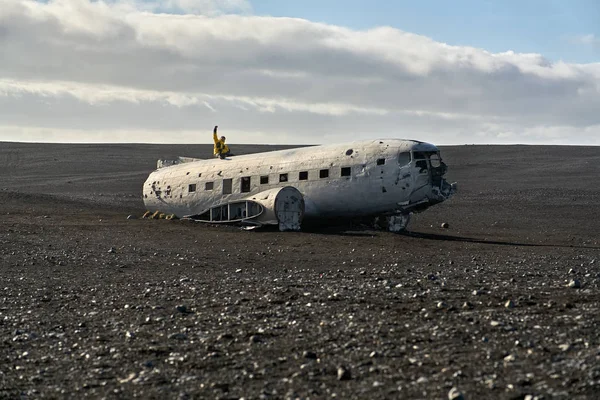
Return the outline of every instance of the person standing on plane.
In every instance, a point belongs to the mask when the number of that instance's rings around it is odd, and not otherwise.
[[[219,158],[223,159],[228,156],[235,156],[231,153],[227,144],[225,143],[226,137],[222,136],[218,139],[217,132],[218,126],[215,126],[213,131],[214,149],[214,153],[215,157],[219,157]]]

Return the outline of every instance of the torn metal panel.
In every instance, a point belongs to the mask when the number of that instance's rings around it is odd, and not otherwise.
[[[300,229],[305,209],[303,196],[295,187],[287,187],[270,189],[242,200],[220,203],[196,215],[189,215],[184,218],[202,222],[217,224],[237,224],[249,226],[278,225],[281,231],[296,231]]]

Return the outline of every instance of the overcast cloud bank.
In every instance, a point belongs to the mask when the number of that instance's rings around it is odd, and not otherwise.
[[[44,3],[16,0],[3,0],[0,17],[0,140],[45,141],[81,141],[193,143],[210,142],[212,125],[219,124],[230,141],[241,143],[315,143],[384,137],[414,138],[441,144],[480,143],[521,143],[600,144],[600,64],[573,64],[549,61],[539,54],[493,53],[472,47],[452,46],[390,27],[360,31],[298,19],[252,16],[250,3],[241,0],[209,1],[172,0],[155,2],[60,0]]]

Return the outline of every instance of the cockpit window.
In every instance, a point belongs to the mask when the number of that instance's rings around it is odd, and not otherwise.
[[[441,159],[438,151],[423,151],[421,152],[415,152],[414,151],[413,156],[415,160],[424,160],[429,159],[431,163],[432,167],[436,168],[440,166],[441,164]]]
[[[410,157],[410,153],[408,152],[404,152],[399,154],[398,161],[399,166],[403,166],[409,164],[411,160]]]
[[[440,156],[438,151],[414,151],[413,154],[413,158],[415,161],[415,166],[419,169],[419,173],[427,173],[430,165],[433,169],[439,168],[442,164]],[[429,160],[429,163],[426,161]]]

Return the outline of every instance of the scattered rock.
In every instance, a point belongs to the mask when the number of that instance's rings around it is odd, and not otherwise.
[[[452,387],[450,391],[448,393],[448,399],[451,400],[464,400],[464,396],[463,395],[456,387]]]
[[[252,335],[251,337],[250,335],[249,342],[252,343],[258,343],[262,342],[262,337],[259,335]]]
[[[572,288],[576,288],[577,289],[581,288],[581,284],[579,280],[575,279],[573,279],[568,283],[568,287]]]
[[[189,337],[184,333],[174,333],[169,336],[169,339],[181,340],[185,340]]]
[[[508,300],[505,304],[505,308],[513,308],[514,306],[514,302],[512,300]]]
[[[219,335],[217,339],[217,340],[221,341],[222,340],[230,340],[234,338],[235,337],[231,334],[229,333],[224,333],[220,335]]]
[[[339,366],[337,370],[337,376],[338,380],[343,381],[350,380],[352,379],[352,375],[350,369],[344,366]]]
[[[445,222],[441,224],[441,228],[446,229],[450,228],[449,227],[449,224]]]
[[[571,345],[567,343],[565,344],[563,344],[559,345],[560,350],[564,352],[565,352],[571,349]]]
[[[108,251],[108,253],[116,253],[116,249],[113,247],[111,247]]]
[[[508,355],[503,358],[503,359],[505,363],[510,363],[516,360],[516,359],[515,355],[511,354]]]
[[[176,311],[177,311],[184,314],[191,313],[191,312],[187,306],[185,305],[177,305],[176,307]]]

